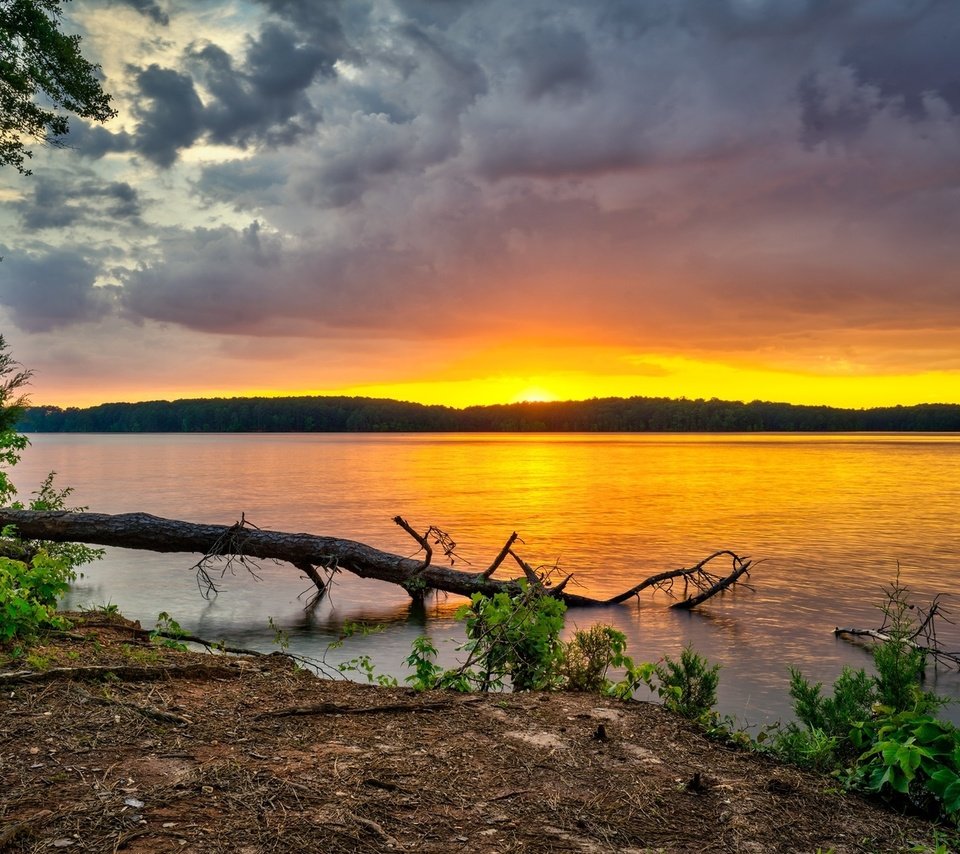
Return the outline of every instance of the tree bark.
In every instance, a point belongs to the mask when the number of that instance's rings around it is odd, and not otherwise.
[[[21,538],[120,547],[166,553],[199,553],[205,556],[194,568],[206,578],[204,562],[207,558],[246,559],[257,558],[287,561],[306,573],[322,592],[323,581],[315,570],[307,573],[306,567],[348,571],[358,576],[398,584],[415,598],[430,589],[467,596],[478,593],[490,596],[502,591],[516,592],[518,579],[496,579],[491,576],[517,539],[513,534],[491,568],[476,573],[431,564],[429,551],[423,561],[395,555],[355,541],[333,537],[262,530],[242,520],[231,526],[194,523],[135,513],[112,515],[99,513],[0,509],[0,528],[13,524]],[[687,590],[691,584],[695,591],[671,607],[691,608],[747,576],[752,562],[726,550],[712,554],[694,566],[658,573],[617,596],[602,600],[565,591],[567,580],[555,586],[519,560],[529,581],[541,584],[545,592],[558,597],[571,607],[607,606],[622,603],[649,586],[670,591],[673,582],[682,580]],[[731,558],[732,570],[725,576],[715,576],[706,569],[707,564],[723,555]],[[394,521],[410,533],[418,543],[423,539],[398,516]]]

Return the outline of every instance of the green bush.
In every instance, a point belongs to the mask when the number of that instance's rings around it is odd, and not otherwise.
[[[822,697],[822,684],[811,685],[798,670],[791,669],[790,692],[799,724],[791,723],[773,734],[772,752],[788,762],[835,772],[848,788],[876,794],[898,805],[960,823],[960,732],[952,724],[939,720],[932,713],[946,701],[921,688],[925,659],[912,640],[917,631],[909,590],[900,583],[899,572],[892,585],[883,592],[884,640],[875,646],[873,654],[877,674],[871,678],[865,671],[845,669],[834,684],[832,697]]]
[[[560,670],[566,690],[599,693],[605,692],[610,686],[607,674],[610,667],[623,667],[628,660],[625,654],[626,646],[626,635],[608,625],[598,624],[586,630],[577,630],[570,641],[564,645],[560,662]]]
[[[926,813],[941,814],[956,822],[960,816],[960,732],[953,725],[922,712],[903,711],[856,724],[851,733],[853,745],[864,751],[847,775],[847,786],[882,795],[896,802],[904,802]]]
[[[404,681],[417,691],[423,691],[430,690],[438,686],[443,675],[443,668],[434,661],[438,652],[431,639],[424,634],[414,639],[411,646],[411,653],[405,660],[406,665],[414,670]]]
[[[687,646],[682,651],[678,662],[667,656],[654,669],[658,681],[657,692],[663,698],[665,707],[690,719],[699,720],[707,718],[716,702],[720,665],[710,665],[708,661],[693,650],[692,646]]]
[[[876,692],[874,681],[863,669],[853,670],[845,666],[839,678],[834,682],[832,697],[821,697],[822,683],[811,685],[798,669],[790,668],[790,695],[794,701],[794,711],[801,722],[811,729],[818,729],[833,737],[845,737],[854,723],[870,716],[872,707],[876,699]]]
[[[0,644],[15,640],[28,640],[43,628],[65,626],[65,621],[56,614],[56,602],[67,590],[75,575],[68,563],[62,558],[53,557],[41,551],[33,556],[29,563],[0,556]]]
[[[793,724],[775,731],[769,748],[780,760],[804,768],[825,771],[832,770],[836,765],[839,745],[847,740],[829,734],[818,728],[801,728]]]
[[[76,567],[100,556],[102,552],[82,545],[25,540],[19,537],[11,525],[0,531],[0,643],[30,638],[43,628],[63,624],[55,612],[57,601],[68,590],[70,582],[76,578]],[[22,369],[8,353],[6,343],[0,334],[0,467],[15,466],[28,443],[26,437],[16,432],[14,427],[27,402],[20,390],[29,382],[30,372]],[[66,510],[71,489],[56,489],[52,472],[34,493],[28,508],[34,510]],[[15,501],[17,491],[5,471],[0,468],[0,505],[22,510],[24,503]]]
[[[508,680],[515,691],[557,688],[561,680],[560,669],[563,653],[563,645],[559,637],[566,607],[562,601],[524,580],[519,580],[517,593],[498,592],[492,598],[478,593],[473,595],[469,604],[462,606],[457,613],[458,618],[465,621],[467,661],[462,667],[445,675],[442,681],[445,686],[461,689],[477,688],[482,691],[502,689]]]

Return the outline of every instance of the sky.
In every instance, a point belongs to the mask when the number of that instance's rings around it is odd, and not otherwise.
[[[64,24],[101,71],[119,115],[101,127],[74,118],[64,148],[35,147],[31,177],[0,169],[0,328],[17,360],[34,370],[33,402],[65,405],[217,395],[360,394],[451,405],[632,395],[783,401],[856,407],[960,400],[960,3],[953,0],[248,0],[72,0]]]

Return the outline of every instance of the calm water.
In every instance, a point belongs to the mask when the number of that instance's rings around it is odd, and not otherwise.
[[[833,680],[844,664],[867,666],[870,657],[831,633],[836,625],[876,626],[881,587],[892,579],[899,561],[903,580],[922,597],[955,591],[960,561],[960,437],[953,435],[321,435],[47,435],[36,435],[14,474],[22,493],[34,488],[50,469],[75,489],[75,501],[99,512],[141,511],[193,521],[232,523],[242,514],[260,527],[354,538],[386,550],[411,555],[413,543],[390,520],[399,512],[422,530],[432,523],[451,533],[473,567],[485,566],[514,529],[523,537],[522,555],[533,565],[558,562],[592,594],[610,595],[657,571],[690,565],[714,550],[728,548],[764,561],[753,572],[753,587],[719,597],[692,613],[671,612],[663,595],[605,611],[570,611],[567,629],[604,619],[627,632],[634,657],[646,660],[677,653],[687,641],[721,665],[720,709],[755,723],[787,715],[787,665],[799,666],[816,679]],[[269,650],[275,648],[268,618],[289,631],[292,651],[319,657],[345,620],[384,623],[384,632],[351,641],[347,654],[369,653],[380,668],[400,676],[411,639],[426,630],[451,664],[463,634],[452,616],[459,599],[442,599],[417,614],[402,590],[342,573],[330,599],[308,616],[298,595],[309,585],[288,565],[263,564],[259,583],[245,574],[226,575],[220,596],[210,603],[200,597],[190,567],[197,558],[113,549],[76,584],[67,606],[116,603],[124,614],[151,627],[163,609],[196,635]],[[957,673],[930,673],[937,690],[960,697]],[[940,638],[960,650],[960,629],[943,624]]]

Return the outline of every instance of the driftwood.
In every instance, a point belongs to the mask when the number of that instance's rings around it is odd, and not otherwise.
[[[683,583],[683,597],[671,606],[675,608],[692,608],[748,576],[753,562],[728,550],[717,551],[691,567],[659,572],[620,594],[604,600],[566,591],[570,576],[553,585],[549,572],[533,570],[514,550],[518,534],[513,533],[490,566],[476,573],[455,568],[454,542],[435,527],[421,535],[399,516],[393,520],[415,540],[423,554],[423,560],[388,553],[359,542],[334,537],[262,530],[243,519],[231,526],[193,523],[162,518],[143,513],[111,515],[97,513],[0,509],[0,528],[13,524],[22,539],[83,543],[169,553],[201,553],[204,557],[194,566],[202,592],[215,595],[217,586],[209,571],[214,560],[227,561],[220,574],[237,563],[256,575],[256,558],[290,562],[311,579],[321,597],[334,573],[345,569],[359,577],[399,584],[416,600],[431,589],[466,596],[516,591],[518,579],[499,579],[492,576],[509,555],[513,557],[530,583],[561,599],[569,606],[607,606],[621,603],[649,588],[661,589],[672,595],[675,584]],[[730,572],[716,576],[707,566],[722,556],[731,559]],[[432,564],[433,545],[439,545],[450,566]]]
[[[834,628],[834,635],[848,639],[868,638],[881,643],[901,643],[922,653],[925,659],[932,659],[935,665],[943,664],[960,670],[960,652],[944,650],[937,636],[937,627],[940,620],[954,625],[949,610],[945,607],[942,594],[935,595],[929,605],[925,607],[915,602],[910,592],[900,579],[900,568],[898,562],[896,579],[884,590],[885,600],[882,609],[884,616],[883,623],[877,628]]]
[[[938,664],[946,664],[960,670],[960,652],[951,652],[943,649],[936,645],[926,645],[911,639],[903,639],[906,645],[930,657]],[[890,642],[893,638],[888,633],[874,629],[856,628],[849,627],[845,628],[838,627],[833,630],[836,636],[851,638],[862,637],[867,637],[880,642]]]

